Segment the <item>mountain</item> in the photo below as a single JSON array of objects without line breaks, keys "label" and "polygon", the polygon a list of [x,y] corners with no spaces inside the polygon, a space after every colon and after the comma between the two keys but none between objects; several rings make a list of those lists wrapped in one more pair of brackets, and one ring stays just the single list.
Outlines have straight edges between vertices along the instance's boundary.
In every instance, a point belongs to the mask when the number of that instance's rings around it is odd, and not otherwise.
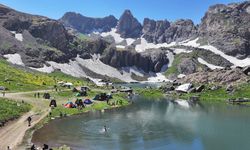
[{"label": "mountain", "polygon": [[199,34],[201,38],[201,42],[209,43],[215,46],[221,50],[226,54],[239,57],[237,58],[244,58],[249,56],[250,52],[250,2],[247,1],[242,3],[235,3],[227,5],[220,4],[212,6],[208,10],[203,18],[199,28]]},{"label": "mountain", "polygon": [[133,16],[130,10],[125,10],[121,17],[120,18],[117,25],[117,33],[119,33],[120,34],[122,38],[136,38],[140,37],[141,33],[142,27],[138,20]]},{"label": "mountain", "polygon": [[87,17],[77,13],[72,12],[68,12],[64,14],[64,15],[59,21],[64,24],[65,27],[70,27],[75,29],[79,32],[86,33],[88,34],[93,32],[96,31],[101,32],[105,32],[109,31],[116,26],[118,21],[115,17],[111,15],[103,18],[93,18]]},{"label": "mountain", "polygon": [[60,20],[55,20],[42,16],[28,14],[17,11],[0,4],[0,57],[6,59],[10,62],[40,71],[49,73],[58,70],[77,77],[86,77],[94,81],[98,81],[95,79],[118,79],[127,82],[145,81],[156,82],[174,79],[202,71],[205,72],[213,70],[229,68],[235,66],[245,67],[250,64],[249,51],[250,31],[250,1],[224,5],[219,4],[210,7],[203,18],[200,24],[196,25],[189,19],[181,19],[171,22],[167,20],[156,20],[145,18],[142,24],[135,18],[130,10],[125,10],[118,21],[113,15],[102,18],[95,18],[87,17],[77,13],[71,12],[67,12]]},{"label": "mountain", "polygon": [[193,20],[186,20],[182,19],[171,23],[166,20],[162,20],[156,21],[146,18],[144,19],[143,28],[143,36],[148,42],[159,43],[167,43],[183,41],[187,39],[191,39],[197,37],[197,28],[192,21]]}]

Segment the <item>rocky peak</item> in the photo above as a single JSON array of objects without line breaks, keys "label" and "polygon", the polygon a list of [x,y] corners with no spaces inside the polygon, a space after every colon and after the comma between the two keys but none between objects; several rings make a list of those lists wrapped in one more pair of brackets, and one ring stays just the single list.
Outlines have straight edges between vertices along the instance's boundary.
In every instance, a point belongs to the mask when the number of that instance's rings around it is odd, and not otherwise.
[{"label": "rocky peak", "polygon": [[249,14],[250,0],[242,3],[236,3],[228,5],[217,5],[211,6],[202,19],[199,29],[199,33],[201,37],[201,41],[205,41],[221,50],[225,53],[229,55],[236,56],[239,58],[244,58],[250,55],[250,28],[249,30],[250,24],[250,12]]},{"label": "rocky peak", "polygon": [[181,41],[193,38],[197,36],[197,29],[192,20],[188,19],[184,20],[185,19],[181,19],[176,21],[172,23],[171,23],[170,27],[165,31],[165,36],[167,44],[168,43],[175,41]]},{"label": "rocky peak", "polygon": [[163,34],[165,33],[165,30],[169,28],[171,23],[166,20],[162,20],[156,21],[151,19],[145,18],[143,24],[143,36],[148,42],[157,43],[161,43],[165,42],[165,39]]},{"label": "rocky peak", "polygon": [[121,17],[120,18],[118,22],[117,29],[117,33],[121,34],[121,37],[126,38],[137,38],[141,36],[142,31],[142,27],[138,20],[133,16],[130,10],[125,10]]},{"label": "rocky peak", "polygon": [[64,15],[59,21],[63,23],[66,27],[70,27],[75,29],[82,33],[86,34],[90,33],[94,31],[106,32],[109,31],[117,25],[117,21],[118,21],[114,16],[110,15],[106,17],[102,18],[93,18],[84,16],[78,13],[72,12],[68,12],[64,14]]},{"label": "rocky peak", "polygon": [[156,21],[146,18],[144,19],[143,30],[143,37],[149,42],[158,43],[162,43],[166,42],[169,43],[175,41],[181,41],[189,39],[197,36],[197,29],[192,20],[186,19],[188,20],[180,19],[182,20],[178,20],[172,23],[166,20],[162,20]]}]

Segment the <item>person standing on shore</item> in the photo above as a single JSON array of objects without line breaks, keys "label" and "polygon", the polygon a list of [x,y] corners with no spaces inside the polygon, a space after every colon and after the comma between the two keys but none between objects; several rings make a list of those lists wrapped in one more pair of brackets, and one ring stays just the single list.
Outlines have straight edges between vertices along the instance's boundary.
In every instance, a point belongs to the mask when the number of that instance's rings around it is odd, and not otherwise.
[{"label": "person standing on shore", "polygon": [[5,92],[5,91],[2,92],[3,96],[4,98],[6,93]]},{"label": "person standing on shore", "polygon": [[30,115],[27,119],[28,123],[29,128],[31,125],[31,123],[32,119]]}]

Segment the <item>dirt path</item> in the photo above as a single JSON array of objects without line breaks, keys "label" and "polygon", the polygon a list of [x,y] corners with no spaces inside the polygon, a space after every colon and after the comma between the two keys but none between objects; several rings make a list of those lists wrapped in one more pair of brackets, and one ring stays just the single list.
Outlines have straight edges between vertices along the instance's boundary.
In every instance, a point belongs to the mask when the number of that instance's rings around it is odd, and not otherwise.
[{"label": "dirt path", "polygon": [[[42,91],[23,92],[15,93],[7,93],[5,97],[6,98],[15,100],[22,101],[32,104],[34,106],[32,110],[25,114],[15,121],[8,123],[5,127],[1,128],[0,129],[0,150],[6,150],[8,145],[13,150],[15,150],[19,148],[17,147],[22,141],[26,131],[31,128],[45,117],[48,115],[50,109],[49,108],[46,101],[42,99],[38,99],[27,97],[26,98],[25,94],[30,94],[38,92],[42,93],[48,91],[46,90]],[[32,116],[32,120],[31,125],[32,126],[28,127],[27,117]]]}]

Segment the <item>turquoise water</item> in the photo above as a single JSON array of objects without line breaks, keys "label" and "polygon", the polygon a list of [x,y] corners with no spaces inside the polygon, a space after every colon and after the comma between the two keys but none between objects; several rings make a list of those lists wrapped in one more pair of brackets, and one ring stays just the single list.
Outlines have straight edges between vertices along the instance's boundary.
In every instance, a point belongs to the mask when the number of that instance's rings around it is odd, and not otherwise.
[{"label": "turquoise water", "polygon": [[[155,101],[151,101],[140,98],[135,100],[134,104],[128,107],[116,110],[112,110],[104,112],[92,112],[87,114],[55,120],[34,133],[33,142],[37,144],[41,144],[46,143],[52,146],[58,146],[66,144],[76,150],[110,150],[115,149],[128,150],[132,149],[139,150],[147,149],[146,150],[250,150],[250,107],[245,107],[222,104],[197,104],[190,106],[183,105],[183,106],[171,102],[167,100]],[[109,130],[105,133],[103,128],[105,124]]]}]

